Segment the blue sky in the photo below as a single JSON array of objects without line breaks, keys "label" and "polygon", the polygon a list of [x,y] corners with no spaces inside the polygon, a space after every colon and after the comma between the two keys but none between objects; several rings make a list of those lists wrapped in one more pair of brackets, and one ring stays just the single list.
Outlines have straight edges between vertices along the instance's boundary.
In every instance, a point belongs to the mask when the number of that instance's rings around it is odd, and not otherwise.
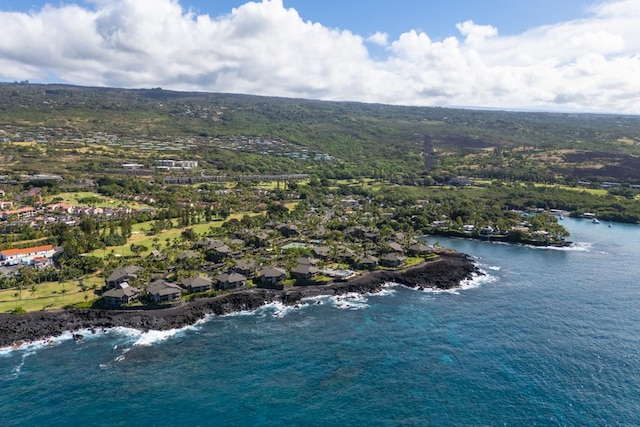
[{"label": "blue sky", "polygon": [[556,111],[640,113],[640,0],[301,0],[261,0],[254,2],[236,0],[69,0],[62,1],[0,0],[0,81],[29,80],[33,82],[126,87],[159,87],[174,89],[400,104],[547,110]]},{"label": "blue sky", "polygon": [[[537,0],[533,1],[503,0],[285,0],[283,6],[296,9],[303,19],[321,23],[327,27],[345,29],[366,36],[379,31],[386,32],[394,37],[412,29],[426,31],[433,39],[441,39],[457,34],[455,24],[470,19],[479,24],[489,24],[497,27],[502,35],[516,34],[535,27],[584,17],[588,7],[596,2],[589,0]],[[196,13],[207,14],[213,17],[225,14],[248,1],[238,0],[190,0],[181,2],[184,9],[192,8]],[[40,9],[45,4],[57,5],[73,3],[68,0],[64,1],[2,0],[0,10],[28,11]],[[89,6],[91,2],[79,1],[77,3]]]}]

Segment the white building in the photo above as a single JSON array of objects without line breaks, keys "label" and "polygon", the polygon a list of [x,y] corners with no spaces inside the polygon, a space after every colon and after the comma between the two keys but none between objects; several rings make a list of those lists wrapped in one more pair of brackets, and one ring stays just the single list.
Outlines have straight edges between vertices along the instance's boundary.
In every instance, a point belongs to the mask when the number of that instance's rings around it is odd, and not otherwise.
[{"label": "white building", "polygon": [[55,253],[53,245],[44,245],[42,246],[19,249],[9,249],[0,251],[0,265],[33,264],[35,259],[39,259],[43,258],[50,259]]}]

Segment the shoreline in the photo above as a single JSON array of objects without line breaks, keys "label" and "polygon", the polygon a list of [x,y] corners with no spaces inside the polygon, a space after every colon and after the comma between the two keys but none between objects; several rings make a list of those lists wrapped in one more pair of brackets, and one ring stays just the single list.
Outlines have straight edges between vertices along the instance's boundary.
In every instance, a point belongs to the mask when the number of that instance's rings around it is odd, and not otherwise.
[{"label": "shoreline", "polygon": [[404,270],[367,272],[344,282],[337,282],[325,285],[297,287],[280,291],[256,288],[244,289],[217,297],[198,299],[175,307],[152,310],[127,310],[75,309],[47,312],[32,312],[20,315],[0,314],[0,348],[11,347],[16,348],[23,344],[61,335],[65,332],[70,332],[76,338],[75,332],[82,330],[99,330],[117,327],[126,327],[145,331],[150,330],[166,330],[180,328],[194,324],[210,315],[223,315],[241,311],[253,311],[267,304],[277,302],[287,305],[298,305],[304,297],[343,295],[349,293],[374,293],[382,290],[384,284],[392,282],[416,289],[439,289],[444,290],[458,288],[464,280],[472,278],[474,274],[481,274],[472,258],[463,253],[443,251],[436,260],[426,261]]},{"label": "shoreline", "polygon": [[574,242],[565,240],[558,242],[551,242],[536,240],[509,240],[506,235],[485,236],[468,234],[463,232],[438,232],[432,231],[431,233],[420,236],[424,238],[429,237],[442,237],[460,239],[465,239],[490,243],[502,243],[514,245],[535,247],[548,248],[563,248],[572,246]]}]

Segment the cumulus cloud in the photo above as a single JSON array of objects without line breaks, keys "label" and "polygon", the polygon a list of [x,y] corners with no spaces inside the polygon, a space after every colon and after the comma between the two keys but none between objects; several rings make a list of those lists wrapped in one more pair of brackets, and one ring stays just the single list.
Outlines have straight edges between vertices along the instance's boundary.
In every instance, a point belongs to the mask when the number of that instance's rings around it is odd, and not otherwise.
[{"label": "cumulus cloud", "polygon": [[458,23],[456,27],[462,35],[466,37],[466,42],[470,44],[478,44],[483,42],[486,38],[495,36],[498,34],[498,30],[494,27],[490,25],[479,25],[475,24],[471,19],[462,23]]},{"label": "cumulus cloud", "polygon": [[[129,87],[158,87],[179,90],[195,90],[400,104],[614,112],[640,114],[640,39],[636,25],[640,20],[640,7],[637,0],[611,0],[592,7],[587,18],[535,28],[516,36],[500,36],[497,28],[468,21],[456,25],[459,35],[435,42],[424,32],[409,29],[395,40],[380,32],[367,37],[304,20],[295,9],[284,7],[282,0],[249,2],[217,18],[185,10],[177,0],[155,0],[152,4],[135,0],[93,0],[91,8],[68,4],[57,7],[49,6],[28,13],[0,12],[0,80],[58,81],[75,84]],[[368,49],[369,44],[385,47],[386,57],[374,59]]]},{"label": "cumulus cloud", "polygon": [[375,33],[367,38],[367,41],[374,44],[385,47],[388,45],[389,41],[388,42],[389,37],[388,33],[378,32]]}]

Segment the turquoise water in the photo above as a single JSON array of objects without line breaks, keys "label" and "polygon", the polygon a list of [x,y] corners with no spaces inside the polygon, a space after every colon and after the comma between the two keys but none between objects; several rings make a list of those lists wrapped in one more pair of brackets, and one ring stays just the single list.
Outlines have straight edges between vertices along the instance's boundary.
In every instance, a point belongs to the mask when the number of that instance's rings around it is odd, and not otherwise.
[{"label": "turquoise water", "polygon": [[393,287],[379,295],[341,300],[313,300],[300,309],[267,306],[256,313],[213,318],[185,330],[143,334],[128,330],[111,331],[78,343],[66,338],[52,346],[0,352],[0,425],[46,426],[51,425],[167,426],[252,425],[272,426],[295,425],[366,425],[399,426],[449,425],[568,426],[640,425],[640,262],[640,227],[620,224],[608,225],[568,219],[564,221],[577,247],[567,250],[531,248],[462,240],[436,240],[476,257],[488,276],[452,293],[425,293]]}]

